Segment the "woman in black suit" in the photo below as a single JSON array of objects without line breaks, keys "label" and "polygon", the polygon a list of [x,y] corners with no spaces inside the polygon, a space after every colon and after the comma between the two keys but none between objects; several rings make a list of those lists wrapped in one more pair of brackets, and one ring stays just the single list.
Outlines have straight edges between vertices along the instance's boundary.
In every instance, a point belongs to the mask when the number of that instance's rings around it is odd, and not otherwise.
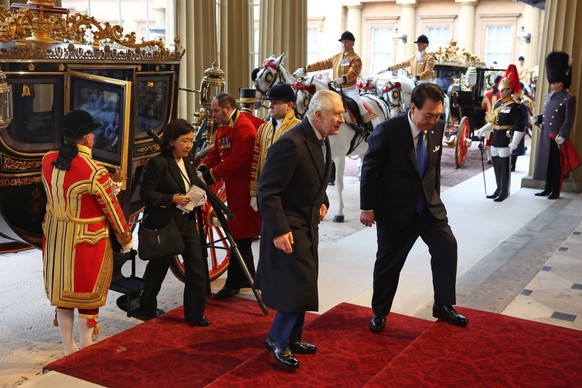
[{"label": "woman in black suit", "polygon": [[[194,157],[191,153],[194,141],[194,129],[190,123],[182,119],[175,119],[165,127],[162,140],[162,153],[148,161],[142,180],[140,192],[141,199],[145,201],[148,226],[155,227],[164,225],[172,217],[181,233],[185,247],[182,256],[185,266],[184,311],[186,323],[191,326],[208,326],[209,322],[204,316],[208,285],[208,276],[201,249],[201,241],[195,224],[195,212],[185,213],[175,206],[186,205],[193,199],[185,194],[196,179]],[[140,315],[146,319],[154,318],[157,314],[157,296],[172,260],[172,256],[151,259],[147,265],[144,275],[144,288],[140,298]]]}]

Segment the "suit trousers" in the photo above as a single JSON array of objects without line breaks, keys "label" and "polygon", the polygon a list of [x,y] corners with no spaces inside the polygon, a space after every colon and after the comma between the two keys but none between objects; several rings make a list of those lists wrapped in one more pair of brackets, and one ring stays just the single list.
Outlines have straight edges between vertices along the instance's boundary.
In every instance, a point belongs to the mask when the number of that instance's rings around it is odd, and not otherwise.
[{"label": "suit trousers", "polygon": [[560,150],[554,140],[550,140],[550,150],[548,158],[548,162],[546,182],[544,190],[550,193],[559,194],[561,190],[561,177],[562,173],[560,159]]},{"label": "suit trousers", "polygon": [[300,342],[302,338],[302,332],[304,324],[305,312],[299,313],[277,311],[270,330],[269,335],[271,339],[280,345],[286,348],[291,343]]},{"label": "suit trousers", "polygon": [[[208,275],[201,249],[201,243],[194,219],[192,214],[184,214],[179,211],[175,211],[174,220],[183,237],[185,248],[181,256],[185,265],[184,309],[185,321],[202,319],[207,296]],[[173,260],[172,256],[151,259],[148,263],[143,277],[144,281],[144,287],[140,299],[140,308],[145,311],[155,313],[157,306],[157,296],[161,288],[162,283]]]},{"label": "suit trousers", "polygon": [[[233,289],[247,288],[251,286],[245,275],[243,270],[238,261],[232,254],[229,263],[227,278],[224,286]],[[243,260],[251,276],[254,281],[255,274],[254,259],[252,249],[252,244],[253,238],[248,238],[246,239],[241,239],[235,240]]]},{"label": "suit trousers", "polygon": [[425,209],[421,215],[415,214],[409,225],[404,228],[377,221],[377,238],[378,248],[373,275],[373,287],[372,308],[376,315],[386,315],[390,312],[398,284],[400,273],[410,251],[417,239],[421,237],[428,247],[431,258],[431,265],[435,304],[444,305],[456,305],[457,243],[447,220],[437,220]]}]

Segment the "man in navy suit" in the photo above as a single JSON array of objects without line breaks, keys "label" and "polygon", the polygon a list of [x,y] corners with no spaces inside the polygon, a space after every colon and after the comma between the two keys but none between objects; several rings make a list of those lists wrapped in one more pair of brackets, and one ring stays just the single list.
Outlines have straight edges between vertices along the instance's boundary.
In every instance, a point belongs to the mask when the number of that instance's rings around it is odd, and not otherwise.
[{"label": "man in navy suit", "polygon": [[454,310],[457,261],[457,243],[449,225],[445,207],[440,198],[440,168],[444,125],[440,117],[442,113],[444,97],[437,84],[425,83],[417,86],[412,92],[411,107],[406,114],[387,120],[376,127],[368,139],[369,147],[362,164],[360,198],[362,211],[360,219],[363,225],[371,227],[376,221],[378,248],[374,270],[372,306],[374,315],[368,327],[374,332],[380,332],[385,328],[386,317],[391,309],[401,270],[408,254],[419,236],[429,246],[435,299],[433,307],[433,316],[459,326],[466,326],[469,320]]},{"label": "man in navy suit", "polygon": [[325,192],[331,172],[331,157],[328,136],[337,135],[344,120],[344,108],[339,94],[328,90],[321,90],[314,95],[310,103],[306,119],[287,132],[269,148],[267,158],[259,179],[258,196],[259,209],[262,219],[260,255],[255,282],[256,287],[261,290],[265,304],[278,311],[264,344],[272,352],[277,363],[294,370],[300,366],[294,354],[313,354],[318,350],[314,345],[301,341],[305,311],[318,310],[318,225],[327,213],[328,203]]}]

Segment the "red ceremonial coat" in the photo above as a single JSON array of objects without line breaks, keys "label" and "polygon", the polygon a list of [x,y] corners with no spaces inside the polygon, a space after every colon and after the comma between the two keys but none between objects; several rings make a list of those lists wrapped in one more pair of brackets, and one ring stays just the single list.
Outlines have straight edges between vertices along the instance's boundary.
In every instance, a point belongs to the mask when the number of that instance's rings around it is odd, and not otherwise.
[{"label": "red ceremonial coat", "polygon": [[250,205],[250,198],[249,187],[251,176],[251,164],[256,134],[256,130],[253,124],[236,109],[228,124],[217,128],[213,147],[210,152],[201,162],[201,166],[207,167],[214,182],[224,180],[226,188],[227,205],[235,214],[235,218],[228,221],[228,225],[234,239],[242,239],[256,237],[260,234],[261,221],[259,213],[254,211]]},{"label": "red ceremonial coat", "polygon": [[78,144],[79,153],[71,162],[71,168],[66,171],[54,168],[52,164],[58,157],[58,151],[50,151],[44,157],[42,163],[42,180],[47,196],[46,215],[42,226],[43,232],[42,250],[43,254],[43,268],[46,294],[52,305],[65,308],[95,309],[105,304],[113,270],[113,255],[109,238],[110,229],[115,233],[117,240],[122,244],[128,243],[132,240],[131,232],[117,199],[112,194],[111,180],[108,171],[91,158],[91,148]]}]

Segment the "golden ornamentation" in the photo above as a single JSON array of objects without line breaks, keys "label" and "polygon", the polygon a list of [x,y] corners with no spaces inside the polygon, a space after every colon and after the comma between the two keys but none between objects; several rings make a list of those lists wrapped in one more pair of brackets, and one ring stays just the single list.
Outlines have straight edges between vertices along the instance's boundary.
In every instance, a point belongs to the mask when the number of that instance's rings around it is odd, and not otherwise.
[{"label": "golden ornamentation", "polygon": [[10,178],[0,179],[0,187],[5,187],[24,186],[41,183],[41,177],[39,174],[38,176],[34,176],[22,178]]},{"label": "golden ornamentation", "polygon": [[438,51],[431,53],[436,57],[438,65],[446,65],[467,67],[472,66],[478,68],[485,68],[486,64],[478,57],[457,46],[457,41],[452,38],[449,42],[449,46],[445,47],[439,47]]},{"label": "golden ornamentation", "polygon": [[158,152],[160,149],[159,145],[158,145],[154,143],[143,147],[136,148],[137,155],[138,154],[149,153],[154,152]]},{"label": "golden ornamentation", "polygon": [[41,166],[41,160],[18,160],[8,157],[4,155],[2,158],[2,169],[6,171],[19,171],[36,170],[40,170]]}]

